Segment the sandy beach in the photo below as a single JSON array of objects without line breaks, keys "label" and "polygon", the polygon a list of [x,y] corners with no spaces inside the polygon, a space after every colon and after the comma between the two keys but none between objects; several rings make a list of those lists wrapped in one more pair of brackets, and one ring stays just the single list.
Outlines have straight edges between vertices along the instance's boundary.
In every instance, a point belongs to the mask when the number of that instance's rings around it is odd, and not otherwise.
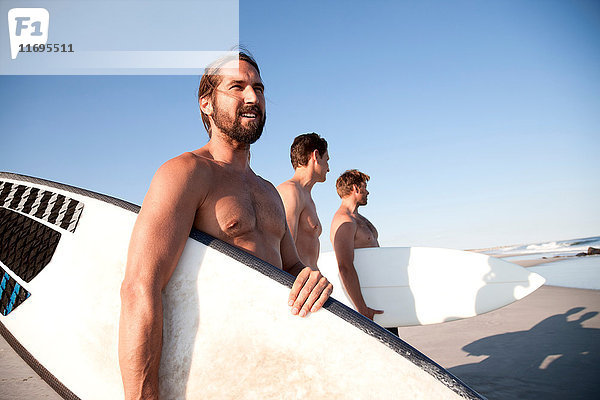
[{"label": "sandy beach", "polygon": [[[490,400],[535,399],[593,399],[600,389],[600,316],[600,291],[547,286],[543,286],[531,295],[504,308],[472,318],[427,326],[404,327],[399,329],[400,337],[430,357]],[[14,351],[4,339],[0,337],[0,363],[3,372],[0,381],[0,400],[45,399],[61,399]]]},{"label": "sandy beach", "polygon": [[20,357],[12,348],[0,334],[0,366],[2,373],[0,377],[0,400],[23,400],[28,399],[35,400],[40,399],[59,400],[62,398],[36,374]]},{"label": "sandy beach", "polygon": [[586,399],[595,398],[600,390],[600,324],[600,291],[547,286],[543,286],[531,295],[506,307],[472,318],[434,325],[399,328],[400,337],[426,354],[490,400],[535,399]]}]

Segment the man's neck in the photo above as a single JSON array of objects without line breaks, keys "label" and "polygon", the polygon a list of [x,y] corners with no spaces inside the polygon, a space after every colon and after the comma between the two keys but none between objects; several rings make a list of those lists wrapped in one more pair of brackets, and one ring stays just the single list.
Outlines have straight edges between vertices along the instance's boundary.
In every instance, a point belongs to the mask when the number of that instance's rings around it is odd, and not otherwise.
[{"label": "man's neck", "polygon": [[340,208],[347,210],[349,213],[354,214],[358,214],[358,209],[359,205],[357,201],[351,196],[342,199],[342,203]]},{"label": "man's neck", "polygon": [[306,166],[301,166],[295,169],[294,176],[290,179],[297,183],[306,190],[310,193],[314,185],[317,181],[312,170]]},{"label": "man's neck", "polygon": [[211,138],[206,146],[215,161],[231,164],[235,168],[246,169],[249,164],[250,144],[244,143],[240,143],[230,138],[226,135],[220,132],[213,132],[213,133]]}]

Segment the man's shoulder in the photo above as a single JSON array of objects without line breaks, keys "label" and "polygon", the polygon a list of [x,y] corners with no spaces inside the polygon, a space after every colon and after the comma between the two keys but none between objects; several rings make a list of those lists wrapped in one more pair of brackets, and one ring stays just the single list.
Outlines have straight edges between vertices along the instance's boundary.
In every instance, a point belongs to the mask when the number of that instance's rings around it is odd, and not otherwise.
[{"label": "man's shoulder", "polygon": [[169,160],[162,164],[155,175],[155,179],[183,179],[187,180],[194,179],[208,179],[213,173],[213,166],[214,162],[205,157],[203,157],[192,152],[186,152]]},{"label": "man's shoulder", "polygon": [[283,182],[277,186],[277,190],[281,192],[281,191],[290,192],[299,192],[300,189],[298,184],[292,179],[290,179]]},{"label": "man's shoulder", "polygon": [[349,223],[356,224],[356,219],[346,210],[341,208],[336,211],[336,212],[333,217],[332,223],[337,224],[335,225],[340,225],[343,223]]},{"label": "man's shoulder", "polygon": [[278,185],[276,189],[282,197],[293,197],[297,202],[303,200],[303,193],[299,184],[291,179],[286,181],[285,181]]},{"label": "man's shoulder", "polygon": [[167,161],[167,163],[171,163],[171,162],[175,163],[188,164],[192,166],[215,164],[215,161],[210,158],[207,153],[201,152],[200,150],[187,152],[181,154]]}]

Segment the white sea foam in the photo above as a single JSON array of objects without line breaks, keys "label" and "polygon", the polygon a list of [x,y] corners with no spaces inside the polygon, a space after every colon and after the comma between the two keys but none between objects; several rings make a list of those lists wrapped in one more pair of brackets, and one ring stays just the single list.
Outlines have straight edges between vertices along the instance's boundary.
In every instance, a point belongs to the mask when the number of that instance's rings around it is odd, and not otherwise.
[{"label": "white sea foam", "polygon": [[537,244],[533,244],[526,247],[526,250],[532,250],[537,252],[542,251],[552,251],[557,250],[562,248],[566,248],[570,246],[568,243],[564,242],[559,243],[557,242],[548,242],[550,243]]},{"label": "white sea foam", "polygon": [[511,256],[521,258],[525,255],[533,256],[530,258],[540,258],[544,257],[548,258],[558,256],[573,256],[582,252],[587,252],[589,247],[593,247],[600,248],[600,236],[583,238],[558,241],[552,241],[528,244],[507,246],[489,250],[484,252],[486,254],[510,258]]}]

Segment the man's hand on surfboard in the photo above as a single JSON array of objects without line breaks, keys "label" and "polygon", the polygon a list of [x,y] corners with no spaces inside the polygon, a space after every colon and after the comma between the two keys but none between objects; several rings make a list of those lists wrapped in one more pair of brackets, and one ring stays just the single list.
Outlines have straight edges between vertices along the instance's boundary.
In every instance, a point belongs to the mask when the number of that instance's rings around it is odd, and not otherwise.
[{"label": "man's hand on surfboard", "polygon": [[369,307],[365,307],[367,308],[363,310],[359,310],[360,313],[371,320],[373,320],[375,314],[383,314],[384,312],[383,310],[379,310],[373,309]]},{"label": "man's hand on surfboard", "polygon": [[319,310],[327,300],[333,291],[333,286],[319,271],[315,271],[306,266],[297,276],[290,293],[288,305],[292,307],[291,311],[293,315],[306,316],[310,312],[315,312]]}]

